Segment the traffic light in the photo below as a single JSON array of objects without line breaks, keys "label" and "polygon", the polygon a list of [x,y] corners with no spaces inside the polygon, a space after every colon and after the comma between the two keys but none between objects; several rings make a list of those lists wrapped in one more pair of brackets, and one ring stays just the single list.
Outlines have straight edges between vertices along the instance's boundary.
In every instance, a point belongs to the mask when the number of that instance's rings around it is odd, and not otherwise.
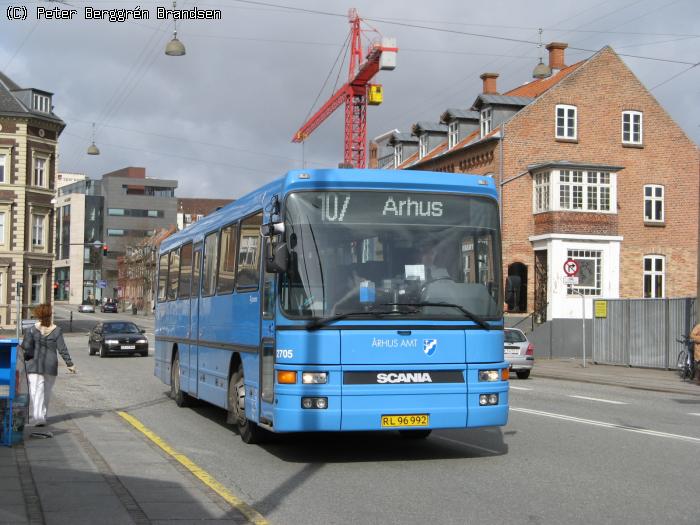
[{"label": "traffic light", "polygon": [[107,256],[109,252],[109,250],[108,245],[104,244],[102,246],[102,252],[103,256]]}]

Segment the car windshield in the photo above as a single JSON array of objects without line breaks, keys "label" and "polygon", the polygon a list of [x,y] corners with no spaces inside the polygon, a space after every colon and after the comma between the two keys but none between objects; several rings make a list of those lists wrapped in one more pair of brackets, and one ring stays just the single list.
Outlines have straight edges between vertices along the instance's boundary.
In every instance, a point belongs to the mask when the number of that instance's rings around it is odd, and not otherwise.
[{"label": "car windshield", "polygon": [[135,324],[126,322],[122,322],[118,323],[104,323],[104,332],[115,333],[129,333],[127,334],[136,333],[140,333],[138,328]]},{"label": "car windshield", "polygon": [[507,328],[504,332],[504,341],[507,343],[517,343],[526,342],[527,340],[524,335],[524,334],[517,330],[507,330]]},{"label": "car windshield", "polygon": [[371,311],[375,315],[384,311],[402,311],[405,318],[467,319],[461,308],[483,319],[496,319],[502,315],[501,274],[501,253],[497,203],[488,197],[377,191],[350,191],[345,192],[307,192],[291,194],[286,200],[285,239],[289,253],[288,271],[281,277],[281,301],[283,310],[290,317],[313,319]]}]

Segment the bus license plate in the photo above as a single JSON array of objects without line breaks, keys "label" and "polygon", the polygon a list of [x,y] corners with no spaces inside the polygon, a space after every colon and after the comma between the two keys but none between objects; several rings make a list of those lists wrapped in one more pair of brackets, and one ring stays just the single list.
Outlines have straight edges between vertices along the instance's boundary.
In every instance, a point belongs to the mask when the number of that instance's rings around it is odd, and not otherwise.
[{"label": "bus license plate", "polygon": [[385,415],[381,416],[381,427],[400,427],[429,426],[429,414],[405,414],[403,415]]},{"label": "bus license plate", "polygon": [[135,349],[135,345],[121,345],[121,349],[124,350],[133,350]]}]

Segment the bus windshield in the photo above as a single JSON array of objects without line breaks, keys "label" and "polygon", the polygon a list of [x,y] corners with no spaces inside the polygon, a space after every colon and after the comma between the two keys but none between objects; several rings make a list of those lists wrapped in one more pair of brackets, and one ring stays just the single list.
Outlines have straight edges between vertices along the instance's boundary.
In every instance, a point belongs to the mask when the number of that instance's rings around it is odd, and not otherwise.
[{"label": "bus windshield", "polygon": [[495,201],[486,197],[395,191],[314,191],[293,193],[287,197],[285,208],[285,240],[289,253],[288,269],[281,279],[281,303],[284,314],[291,318],[314,319],[368,313],[397,313],[403,318],[462,320],[466,318],[464,310],[483,319],[497,319],[502,316],[501,261],[498,209]]}]

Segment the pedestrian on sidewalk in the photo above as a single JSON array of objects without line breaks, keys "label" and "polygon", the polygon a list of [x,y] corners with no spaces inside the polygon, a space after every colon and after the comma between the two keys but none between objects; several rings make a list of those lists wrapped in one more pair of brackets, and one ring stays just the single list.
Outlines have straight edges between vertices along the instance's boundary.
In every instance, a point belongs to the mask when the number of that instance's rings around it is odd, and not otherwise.
[{"label": "pedestrian on sidewalk", "polygon": [[24,352],[29,385],[31,405],[31,414],[36,426],[44,426],[52,389],[58,374],[58,361],[57,352],[61,356],[69,370],[72,374],[76,371],[63,337],[61,329],[52,322],[52,309],[50,304],[41,304],[33,309],[33,316],[39,320],[35,325],[25,331],[22,347]]},{"label": "pedestrian on sidewalk", "polygon": [[697,323],[692,330],[689,337],[694,343],[693,359],[695,366],[695,379],[698,384],[700,384],[700,323]]}]

